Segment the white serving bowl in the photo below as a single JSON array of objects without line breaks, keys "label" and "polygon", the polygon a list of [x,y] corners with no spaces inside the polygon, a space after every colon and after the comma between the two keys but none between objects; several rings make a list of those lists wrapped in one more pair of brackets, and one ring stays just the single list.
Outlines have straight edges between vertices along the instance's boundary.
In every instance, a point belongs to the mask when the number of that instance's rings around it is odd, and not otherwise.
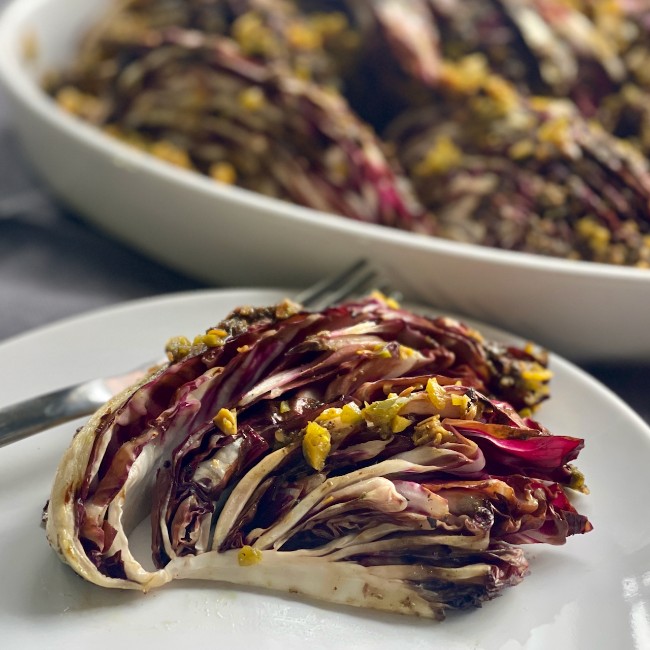
[{"label": "white serving bowl", "polygon": [[56,195],[88,221],[153,258],[197,278],[222,285],[303,285],[342,265],[365,256],[383,268],[391,284],[409,298],[495,324],[544,345],[574,360],[650,360],[650,271],[565,260],[463,244],[362,223],[305,208],[218,183],[196,173],[179,169],[121,143],[62,111],[38,86],[44,71],[61,68],[72,60],[81,35],[101,14],[110,0],[14,0],[4,11],[0,20],[0,75],[13,106],[16,130],[35,168]]}]

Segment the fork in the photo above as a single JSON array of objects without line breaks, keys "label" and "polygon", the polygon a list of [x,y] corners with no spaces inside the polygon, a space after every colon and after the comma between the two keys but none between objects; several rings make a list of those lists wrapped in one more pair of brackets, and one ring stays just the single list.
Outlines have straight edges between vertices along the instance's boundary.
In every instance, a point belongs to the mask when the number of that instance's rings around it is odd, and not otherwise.
[{"label": "fork", "polygon": [[[12,443],[63,423],[91,414],[117,393],[133,384],[154,368],[161,365],[161,361],[150,361],[122,375],[94,379],[21,401],[0,409],[0,447]],[[305,290],[295,295],[292,299],[309,310],[319,310],[369,290],[377,277],[377,272],[364,260],[360,260],[331,277],[327,277]]]}]

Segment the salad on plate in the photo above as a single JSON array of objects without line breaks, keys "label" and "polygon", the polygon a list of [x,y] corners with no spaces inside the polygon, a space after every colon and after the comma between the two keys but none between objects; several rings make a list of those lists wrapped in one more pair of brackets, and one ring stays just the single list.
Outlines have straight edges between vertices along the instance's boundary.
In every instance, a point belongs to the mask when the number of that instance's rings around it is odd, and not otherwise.
[{"label": "salad on plate", "polygon": [[[60,557],[85,579],[105,587],[147,591],[178,579],[215,580],[291,593],[334,603],[439,619],[448,611],[475,607],[522,581],[530,568],[523,549],[529,544],[563,544],[572,535],[589,532],[593,526],[568,500],[572,491],[588,492],[583,476],[573,463],[584,444],[582,439],[553,434],[531,416],[548,395],[550,375],[545,353],[531,345],[506,345],[487,340],[477,331],[449,317],[426,317],[378,295],[310,313],[289,300],[266,308],[242,307],[192,340],[175,336],[166,346],[169,361],[108,402],[79,429],[60,462],[45,514],[47,538]],[[139,557],[129,538],[141,521],[149,520],[152,557]]]}]

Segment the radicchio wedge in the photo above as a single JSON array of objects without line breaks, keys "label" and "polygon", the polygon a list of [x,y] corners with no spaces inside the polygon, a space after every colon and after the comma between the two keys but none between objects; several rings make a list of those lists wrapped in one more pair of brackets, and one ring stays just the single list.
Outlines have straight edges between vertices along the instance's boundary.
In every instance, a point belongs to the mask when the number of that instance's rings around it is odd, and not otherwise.
[{"label": "radicchio wedge", "polygon": [[[549,377],[545,356],[532,348],[507,347],[485,340],[478,332],[452,319],[423,317],[375,297],[310,314],[289,302],[267,309],[240,309],[192,343],[179,337],[168,344],[169,364],[108,402],[75,436],[58,469],[47,511],[47,537],[59,556],[85,579],[106,587],[147,590],[177,579],[210,579],[297,593],[326,601],[440,619],[447,610],[476,606],[522,580],[529,566],[519,544],[565,542],[568,536],[589,531],[592,524],[569,503],[565,489],[586,490],[581,474],[570,465],[583,445],[580,439],[553,435],[529,416],[547,395]],[[154,571],[134,555],[129,538],[137,523],[150,518]]]}]

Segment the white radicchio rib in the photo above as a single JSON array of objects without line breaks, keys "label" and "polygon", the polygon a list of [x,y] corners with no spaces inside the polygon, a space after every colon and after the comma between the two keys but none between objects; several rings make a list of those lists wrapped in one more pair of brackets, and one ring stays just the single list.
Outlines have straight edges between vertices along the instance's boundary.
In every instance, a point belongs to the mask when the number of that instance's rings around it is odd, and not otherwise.
[{"label": "white radicchio rib", "polygon": [[[374,298],[311,314],[286,304],[259,310],[244,307],[186,348],[179,339],[168,346],[171,362],[107,403],[76,435],[59,465],[47,511],[47,537],[58,554],[82,577],[104,587],[147,590],[177,579],[209,579],[291,592],[326,601],[440,619],[448,609],[475,606],[522,580],[529,566],[518,544],[541,542],[560,544],[570,535],[589,531],[592,525],[569,504],[564,488],[585,489],[581,474],[570,464],[583,446],[580,439],[554,435],[515,409],[532,409],[545,397],[549,375],[544,356],[530,349],[508,348],[484,341],[478,333],[451,319],[421,317]],[[129,538],[136,525],[150,517],[154,571],[135,556]]]}]

